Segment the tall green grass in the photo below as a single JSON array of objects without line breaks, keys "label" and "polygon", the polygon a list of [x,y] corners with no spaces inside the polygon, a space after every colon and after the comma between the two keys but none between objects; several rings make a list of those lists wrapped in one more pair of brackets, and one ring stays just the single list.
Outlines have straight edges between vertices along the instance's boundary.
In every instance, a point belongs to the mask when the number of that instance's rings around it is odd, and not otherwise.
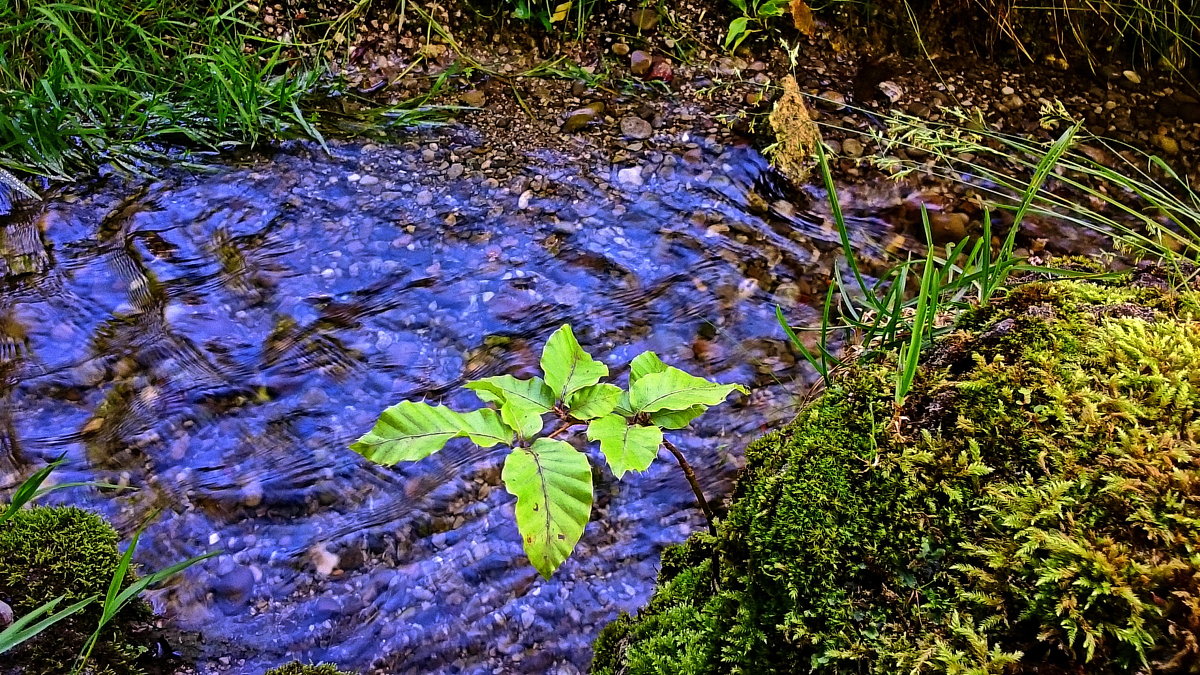
[{"label": "tall green grass", "polygon": [[294,47],[253,38],[253,29],[237,17],[243,3],[220,0],[208,6],[159,0],[6,0],[0,6],[0,162],[10,167],[63,179],[100,161],[113,161],[177,142],[214,148],[233,143],[252,144],[265,137],[321,136],[301,111],[300,101],[315,86],[319,72],[293,54]]},{"label": "tall green grass", "polygon": [[[1155,259],[1174,265],[1182,261],[1200,262],[1200,196],[1185,176],[1178,173],[1161,157],[1089,133],[1058,108],[1047,108],[1044,121],[1045,125],[1067,124],[1076,130],[1063,148],[1052,173],[1046,176],[1055,183],[1055,189],[1040,192],[1018,207],[1020,215],[1031,214],[1111,236],[1117,247],[1134,259]],[[957,181],[968,180],[975,191],[997,201],[1007,201],[1024,190],[1023,175],[1037,167],[1047,144],[1016,135],[999,133],[959,112],[957,121],[933,123],[897,113],[885,118],[888,129],[873,132],[882,149],[876,164],[899,175],[916,172]],[[920,162],[898,159],[895,150],[912,147],[930,156]]]},{"label": "tall green grass", "polygon": [[1031,29],[1030,26],[1052,26],[1057,42],[1072,41],[1098,65],[1112,60],[1103,48],[1119,52],[1135,60],[1158,63],[1172,70],[1196,63],[1200,55],[1200,0],[993,0],[997,25],[1020,46],[1019,31],[1023,22],[1026,34],[1045,34],[1045,29]]},{"label": "tall green grass", "polygon": [[1099,276],[1034,264],[1017,254],[1016,241],[1021,222],[1040,200],[1054,197],[1042,189],[1070,148],[1080,127],[1076,124],[1063,132],[1030,167],[1030,176],[1017,192],[1013,221],[999,247],[994,247],[992,211],[986,208],[979,233],[945,247],[941,253],[934,244],[928,214],[922,208],[922,222],[927,245],[926,255],[920,259],[912,256],[891,266],[874,282],[869,284],[860,270],[824,148],[817,144],[817,166],[825,187],[832,219],[841,242],[846,275],[837,266],[826,295],[820,326],[804,329],[818,332],[815,349],[808,346],[777,306],[776,317],[794,347],[825,381],[843,361],[832,345],[839,340],[850,345],[854,358],[868,358],[881,353],[896,353],[897,371],[895,401],[899,408],[913,385],[922,348],[942,330],[948,330],[953,315],[962,309],[987,302],[1004,289],[1006,281],[1016,272],[1033,272],[1060,277]]},{"label": "tall green grass", "polygon": [[[857,18],[864,23],[908,27],[923,51],[926,37],[942,46],[960,49],[971,43],[990,48],[1000,45],[1033,61],[1038,55],[1087,61],[1092,68],[1130,62],[1140,67],[1149,63],[1175,72],[1200,65],[1200,0],[810,0],[813,11],[828,18],[836,15],[841,23]],[[741,0],[729,0],[740,7]]]},{"label": "tall green grass", "polygon": [[[182,146],[218,149],[276,139],[305,137],[322,141],[321,123],[346,113],[321,114],[324,65],[315,60],[321,45],[292,44],[266,39],[244,18],[246,1],[220,0],[209,3],[167,0],[0,0],[0,165],[63,180],[102,162],[133,164],[140,158],[158,156],[166,148]],[[365,106],[376,122],[394,122],[406,105],[383,109]]]}]

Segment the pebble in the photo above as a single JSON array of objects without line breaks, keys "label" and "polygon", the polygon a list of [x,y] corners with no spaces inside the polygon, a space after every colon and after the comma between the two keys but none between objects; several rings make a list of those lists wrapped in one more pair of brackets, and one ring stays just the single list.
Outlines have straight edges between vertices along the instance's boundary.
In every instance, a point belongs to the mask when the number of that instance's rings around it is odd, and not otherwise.
[{"label": "pebble", "polygon": [[903,97],[904,91],[897,83],[890,81],[884,81],[879,83],[878,88],[893,104]]},{"label": "pebble", "polygon": [[1010,86],[1006,86],[1001,89],[1001,94],[1004,96],[1011,96],[1015,94],[1015,89]]},{"label": "pebble", "polygon": [[842,151],[847,157],[856,158],[861,156],[864,152],[864,146],[859,140],[852,138],[847,138],[842,143]]},{"label": "pebble", "polygon": [[464,165],[460,163],[455,163],[450,166],[446,174],[448,179],[453,180],[457,179],[462,176],[465,170]]},{"label": "pebble", "polygon": [[365,560],[365,555],[363,547],[360,543],[353,543],[345,548],[339,556],[338,568],[344,570],[355,570],[361,568]]},{"label": "pebble", "polygon": [[1180,149],[1177,141],[1171,137],[1163,134],[1153,134],[1150,139],[1164,152],[1169,155],[1178,154]]},{"label": "pebble", "polygon": [[339,562],[339,556],[332,553],[322,546],[316,545],[310,551],[310,558],[318,574],[322,576],[330,576],[337,567]]},{"label": "pebble", "polygon": [[621,131],[626,138],[638,140],[644,140],[650,138],[653,133],[653,129],[651,124],[645,120],[634,116],[626,116],[621,119],[620,123]]},{"label": "pebble", "polygon": [[482,91],[475,89],[464,92],[460,95],[460,99],[464,105],[475,107],[483,107],[486,103],[486,96]]},{"label": "pebble", "polygon": [[361,186],[369,186],[377,184],[381,181],[378,177],[371,175],[366,175],[361,177],[359,181],[358,181]]},{"label": "pebble", "polygon": [[625,56],[630,53],[630,49],[629,45],[623,42],[619,42],[612,45],[611,49],[614,54],[618,56]]},{"label": "pebble", "polygon": [[844,95],[836,91],[828,90],[819,94],[819,97],[816,102],[817,106],[826,110],[835,111],[842,109],[846,105],[846,100]]},{"label": "pebble", "polygon": [[632,12],[631,17],[632,22],[637,29],[641,31],[651,31],[659,24],[659,16],[657,10],[650,8],[642,8]]},{"label": "pebble", "polygon": [[1128,81],[1134,84],[1140,84],[1142,80],[1139,74],[1132,70],[1126,70],[1121,73]]},{"label": "pebble", "polygon": [[225,573],[214,575],[211,587],[213,593],[220,598],[235,604],[242,604],[251,597],[255,583],[254,575],[249,569],[243,566],[237,566]]},{"label": "pebble", "polygon": [[573,133],[582,129],[595,120],[598,114],[594,108],[590,107],[578,108],[569,115],[562,125],[561,130],[566,133]]},{"label": "pebble", "polygon": [[663,59],[655,61],[649,73],[647,78],[669,82],[673,80],[673,65],[669,60]]},{"label": "pebble", "polygon": [[2,601],[0,601],[0,627],[4,627],[10,625],[14,620],[14,615],[13,611],[9,605]]},{"label": "pebble", "polygon": [[416,197],[416,203],[422,206],[429,205],[433,200],[433,193],[427,189],[418,193]]},{"label": "pebble", "polygon": [[644,183],[641,173],[640,167],[628,167],[618,171],[618,179],[621,183],[629,185],[640,186]]},{"label": "pebble", "polygon": [[1015,110],[1024,106],[1024,102],[1022,98],[1016,94],[1012,94],[1007,96],[1002,100],[1002,104],[1010,110]]},{"label": "pebble", "polygon": [[967,236],[967,225],[970,219],[965,213],[955,212],[931,211],[929,215],[930,229],[935,242],[943,243],[960,241]]},{"label": "pebble", "polygon": [[311,616],[309,617],[309,621],[316,625],[335,617],[343,610],[339,602],[333,598],[325,597],[320,597],[314,604]]},{"label": "pebble", "polygon": [[649,74],[652,64],[652,58],[646,51],[638,50],[630,53],[630,70],[634,75],[643,76]]}]

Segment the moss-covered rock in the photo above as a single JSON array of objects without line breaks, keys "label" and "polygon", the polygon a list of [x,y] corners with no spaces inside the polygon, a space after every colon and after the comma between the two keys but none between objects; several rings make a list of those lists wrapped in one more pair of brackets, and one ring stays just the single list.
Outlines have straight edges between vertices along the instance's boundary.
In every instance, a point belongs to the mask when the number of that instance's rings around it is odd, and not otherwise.
[{"label": "moss-covered rock", "polygon": [[[12,606],[15,616],[22,616],[56,597],[63,596],[60,608],[89,597],[97,598],[92,604],[0,657],[0,673],[18,673],[22,675],[61,675],[70,671],[85,642],[98,625],[104,597],[119,564],[118,534],[106,521],[96,514],[73,507],[35,507],[22,510],[0,525],[0,599]],[[87,672],[97,675],[128,675],[143,672],[136,662],[145,650],[134,636],[134,627],[150,616],[149,607],[136,599],[125,607],[105,629],[92,652]],[[127,587],[136,577],[131,570],[126,576],[123,587]]]},{"label": "moss-covered rock", "polygon": [[[970,311],[926,353],[916,386],[900,410],[893,405],[894,372],[890,363],[861,364],[842,376],[790,425],[753,443],[718,538],[697,537],[665,555],[657,592],[647,607],[608,626],[596,643],[595,673],[1071,673],[1196,672],[1200,651],[1200,294],[1128,278],[1117,283],[1037,282],[1018,287],[993,304]],[[720,557],[719,591],[714,588],[710,558],[714,545]]]},{"label": "moss-covered rock", "polygon": [[338,670],[336,666],[327,663],[323,663],[312,665],[306,664],[296,661],[267,671],[264,675],[358,675],[355,673]]}]

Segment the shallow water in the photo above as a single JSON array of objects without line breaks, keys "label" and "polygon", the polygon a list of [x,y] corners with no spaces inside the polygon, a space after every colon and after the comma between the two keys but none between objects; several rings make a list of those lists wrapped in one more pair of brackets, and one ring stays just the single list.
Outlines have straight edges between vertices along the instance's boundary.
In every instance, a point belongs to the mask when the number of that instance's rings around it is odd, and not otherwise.
[{"label": "shallow water", "polygon": [[[472,154],[475,138],[459,129],[393,147],[337,145],[330,156],[306,144],[229,163],[210,173],[176,173],[151,181],[109,177],[54,196],[35,217],[43,243],[19,260],[26,274],[8,279],[0,293],[0,486],[65,452],[57,480],[103,480],[137,487],[129,492],[70,490],[61,499],[101,510],[126,534],[149,521],[137,558],[149,570],[216,548],[225,553],[180,575],[152,600],[183,628],[204,631],[200,672],[256,673],[292,658],[333,661],[345,667],[392,673],[569,673],[586,670],[595,633],[621,610],[634,611],[650,596],[661,549],[703,527],[687,484],[669,457],[619,483],[604,469],[598,474],[594,515],[574,556],[547,582],[525,562],[498,470],[504,451],[454,444],[424,462],[393,468],[374,467],[346,449],[386,406],[407,397],[467,408],[479,403],[458,388],[465,380],[503,373],[533,375],[544,337],[569,322],[585,346],[619,373],[631,357],[648,348],[688,371],[753,388],[673,437],[689,456],[714,502],[728,491],[745,445],[768,426],[792,416],[812,373],[798,366],[773,316],[777,303],[798,323],[812,323],[837,246],[835,236],[807,206],[821,196],[786,193],[753,149],[692,144],[700,152],[651,154],[640,185],[619,182],[616,165],[580,169],[572,159],[542,152],[490,166],[493,181],[471,169],[450,179],[445,165]],[[851,216],[858,247],[874,253],[898,236],[884,219]]]}]

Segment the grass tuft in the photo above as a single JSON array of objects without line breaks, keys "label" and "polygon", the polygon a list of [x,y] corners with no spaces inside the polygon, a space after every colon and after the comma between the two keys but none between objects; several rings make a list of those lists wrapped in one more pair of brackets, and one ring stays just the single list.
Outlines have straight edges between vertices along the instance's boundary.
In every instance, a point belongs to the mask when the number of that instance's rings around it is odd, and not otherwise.
[{"label": "grass tuft", "polygon": [[[165,150],[178,147],[219,149],[277,139],[308,138],[324,143],[321,127],[354,115],[324,116],[313,104],[336,84],[323,76],[326,68],[307,55],[322,52],[318,45],[303,45],[262,38],[242,16],[246,1],[220,0],[208,6],[159,0],[15,0],[0,4],[0,165],[64,181],[101,163],[114,162],[132,170],[139,160],[160,158]],[[412,105],[381,109],[366,105],[371,121],[404,122]],[[425,121],[429,110],[417,110],[410,121]]]}]

